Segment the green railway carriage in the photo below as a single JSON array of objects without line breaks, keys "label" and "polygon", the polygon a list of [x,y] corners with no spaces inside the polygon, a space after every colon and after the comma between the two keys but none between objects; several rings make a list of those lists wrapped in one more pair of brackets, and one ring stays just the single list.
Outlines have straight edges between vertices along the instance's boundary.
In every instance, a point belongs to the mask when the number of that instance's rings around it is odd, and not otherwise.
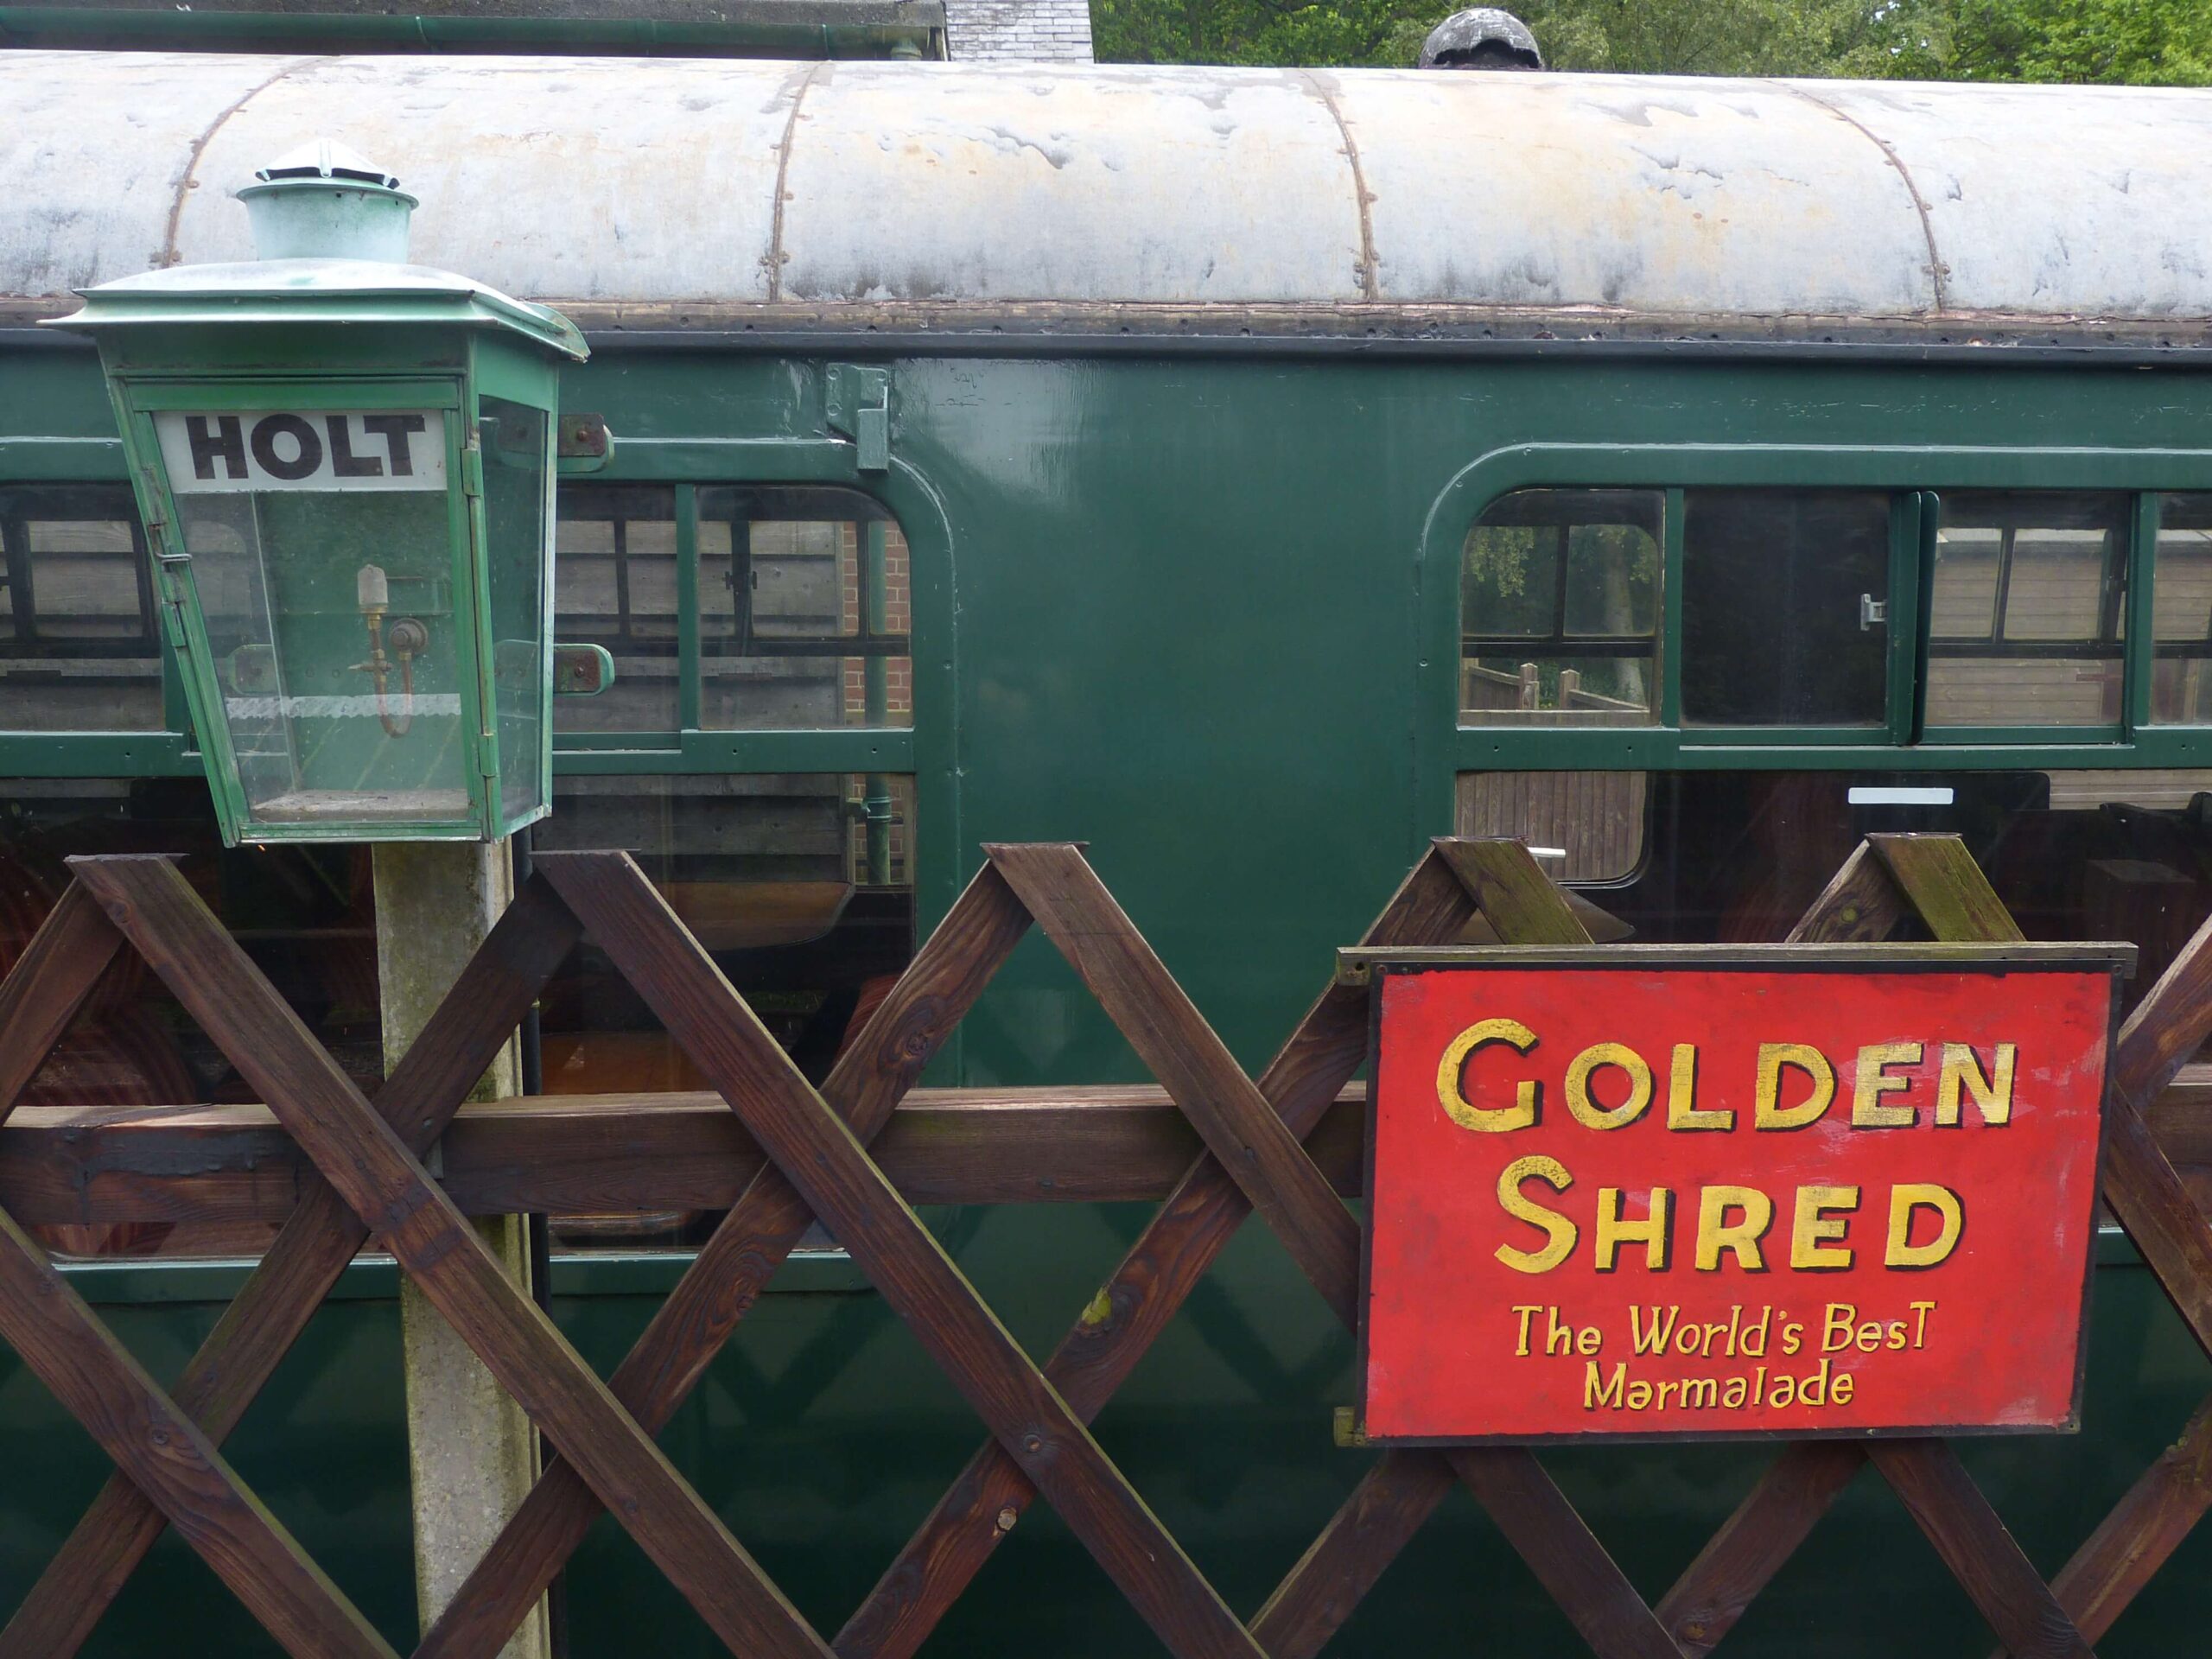
[{"label": "green railway carriage", "polygon": [[[609,648],[617,685],[557,711],[555,810],[538,847],[628,847],[814,1077],[995,841],[1074,837],[1242,1062],[1260,1065],[1432,836],[1516,833],[1643,939],[1777,938],[1863,832],[1956,830],[2033,937],[2133,939],[2150,979],[2212,906],[2212,278],[2206,270],[2212,94],[1446,74],[16,54],[2,58],[0,252],[0,957],[13,960],[79,851],[171,850],[350,1071],[378,1076],[376,983],[365,855],[220,846],[155,605],[94,356],[33,323],[69,308],[68,290],[162,263],[237,257],[246,231],[227,188],[301,137],[323,132],[391,166],[422,199],[417,257],[568,310],[594,347],[563,395],[618,435],[610,467],[560,487],[558,634]],[[794,1261],[662,1442],[821,1629],[857,1604],[979,1437],[973,1419],[855,1271],[828,1248]],[[1327,1426],[1350,1393],[1351,1346],[1274,1244],[1249,1229],[1100,1421],[1100,1437],[1236,1607],[1255,1607],[1360,1473]],[[239,1468],[396,1641],[412,1635],[393,1270],[365,1259],[233,1440]],[[2203,1358],[2116,1235],[2098,1272],[2084,1433],[1971,1449],[1969,1464],[2039,1566],[2051,1572],[2197,1404]],[[1862,1482],[1738,1628],[1732,1652],[1963,1652],[1985,1633],[1895,1503]],[[1456,1494],[1338,1638],[1347,1654],[1458,1651],[1479,1610],[1490,1650],[1573,1653],[1575,1634],[1475,1508]],[[1146,1630],[1040,1505],[925,1653],[1118,1655],[1153,1650]],[[1656,1595],[1749,1484],[1761,1454],[1714,1447],[1559,1456],[1559,1476],[1639,1586]],[[943,1236],[1033,1352],[1050,1345],[1143,1219],[1122,1208],[1038,1205],[943,1214]],[[1141,1075],[1125,1046],[1047,948],[1032,942],[993,985],[932,1075],[943,1083],[1095,1083]],[[116,977],[32,1090],[47,1103],[236,1101],[243,1085],[145,976]],[[213,1320],[255,1235],[70,1229],[75,1279],[163,1376]],[[29,1376],[0,1361],[0,1604],[26,1587],[105,1470]],[[565,1218],[553,1290],[564,1327],[605,1370],[679,1270],[695,1217]],[[588,949],[548,994],[541,1015],[543,1092],[690,1086],[690,1067]],[[707,1632],[620,1535],[603,1527],[568,1577],[575,1653],[708,1653]],[[202,1567],[166,1540],[87,1652],[175,1651],[177,1598],[200,1611],[192,1650],[265,1650]],[[2100,1646],[2110,1655],[2189,1650],[2203,1542],[2191,1542]]]}]

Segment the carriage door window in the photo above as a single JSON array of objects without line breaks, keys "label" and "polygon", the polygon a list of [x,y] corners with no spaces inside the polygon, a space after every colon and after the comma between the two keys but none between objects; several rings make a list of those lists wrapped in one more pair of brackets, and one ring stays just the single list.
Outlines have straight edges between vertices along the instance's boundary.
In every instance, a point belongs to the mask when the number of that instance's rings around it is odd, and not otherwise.
[{"label": "carriage door window", "polygon": [[877,503],[855,491],[832,488],[727,486],[699,491],[699,573],[701,725],[707,729],[819,728],[843,726],[912,727],[913,720],[909,631],[910,598],[907,547],[898,526]]},{"label": "carriage door window", "polygon": [[1931,582],[1926,723],[1929,728],[2117,728],[2121,718],[2124,598],[2128,502],[2125,496],[1961,491],[1943,495]]},{"label": "carriage door window", "polygon": [[2157,724],[2212,725],[2212,494],[2170,494],[2160,497],[2154,581],[2154,664],[2152,671],[2152,719]]},{"label": "carriage door window", "polygon": [[1663,494],[1655,490],[1538,490],[1516,492],[1495,502],[1470,532],[1463,550],[1461,712],[1467,721],[1565,725],[1650,725],[1657,708],[1656,641],[1661,581]]},{"label": "carriage door window", "polygon": [[1831,490],[1693,489],[1684,492],[1681,710],[1686,727],[1871,728],[1886,724],[1891,505],[1885,492]]}]

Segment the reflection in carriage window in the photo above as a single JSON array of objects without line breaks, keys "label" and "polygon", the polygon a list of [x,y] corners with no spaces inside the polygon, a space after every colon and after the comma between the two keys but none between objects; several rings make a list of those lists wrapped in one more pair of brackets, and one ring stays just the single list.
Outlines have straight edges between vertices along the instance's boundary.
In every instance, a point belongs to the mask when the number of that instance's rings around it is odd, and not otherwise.
[{"label": "reflection in carriage window", "polygon": [[555,634],[563,642],[596,643],[607,648],[615,663],[615,683],[600,696],[554,699],[556,733],[621,732],[674,733],[679,725],[677,543],[674,491],[667,486],[563,484],[556,493]]},{"label": "reflection in carriage window", "polygon": [[1542,489],[1516,492],[1492,504],[1469,533],[1463,550],[1461,710],[1465,721],[1580,726],[1649,724],[1655,719],[1663,495],[1657,491]]},{"label": "reflection in carriage window", "polygon": [[2128,499],[2120,494],[1966,492],[1944,494],[1931,583],[1926,723],[1930,727],[2094,727],[2120,723]]},{"label": "reflection in carriage window", "polygon": [[161,647],[148,566],[132,492],[124,485],[10,486],[0,490],[0,728],[18,731],[160,730],[162,725]]},{"label": "reflection in carriage window", "polygon": [[745,486],[699,491],[701,725],[709,729],[810,728],[851,725],[906,727],[912,723],[908,550],[897,524],[869,497],[845,489]]},{"label": "reflection in carriage window", "polygon": [[[374,1092],[383,1077],[370,848],[365,845],[222,848],[206,783],[183,779],[0,779],[0,973],[12,968],[68,884],[67,856],[86,854],[175,855],[183,875],[315,1038],[364,1091]],[[134,952],[124,950],[110,964],[78,1017],[22,1096],[24,1109],[100,1107],[116,1113],[197,1104],[243,1105],[259,1096]],[[251,1255],[268,1247],[276,1223],[239,1220],[64,1224],[36,1229],[48,1248],[77,1255]]]},{"label": "reflection in carriage window", "polygon": [[[1958,835],[2030,940],[2113,939],[2135,943],[2141,955],[2122,998],[2133,1005],[2158,980],[2212,907],[2212,770],[1892,771],[1733,770],[1662,772],[1649,775],[1648,841],[1631,879],[1589,896],[1643,943],[1761,943],[1783,938],[1867,835],[1899,832]],[[1899,938],[1924,938],[1924,927],[1909,918]]]},{"label": "reflection in carriage window", "polygon": [[1684,492],[1681,716],[1685,726],[1875,727],[1885,721],[1886,630],[1880,619],[1888,599],[1890,501],[1885,492],[1819,489],[1694,489]]},{"label": "reflection in carriage window", "polygon": [[2191,493],[2161,496],[2153,580],[2154,659],[2152,679],[2152,720],[2158,724],[2212,724],[2212,494]]},{"label": "reflection in carriage window", "polygon": [[[915,937],[912,778],[797,774],[556,777],[553,814],[532,831],[537,849],[626,848],[806,1075],[819,1084],[912,957]],[[541,1084],[546,1094],[583,1095],[707,1089],[705,1079],[593,941],[586,939],[542,999]],[[677,1242],[699,1235],[709,1217],[674,1214],[556,1218],[556,1233],[571,1243]],[[888,812],[871,822],[861,810],[864,797],[880,791]]]}]

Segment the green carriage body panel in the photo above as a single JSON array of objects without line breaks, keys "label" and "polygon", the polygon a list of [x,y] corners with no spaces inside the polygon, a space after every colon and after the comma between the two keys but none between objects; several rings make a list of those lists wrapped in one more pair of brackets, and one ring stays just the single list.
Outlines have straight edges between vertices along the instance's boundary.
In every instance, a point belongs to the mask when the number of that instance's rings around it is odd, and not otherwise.
[{"label": "green carriage body panel", "polygon": [[[2130,741],[1886,745],[1637,731],[1461,731],[1456,709],[1459,545],[1495,494],[1541,483],[2212,490],[2212,375],[2188,365],[1691,350],[1364,355],[1322,345],[1173,353],[1027,347],[1004,354],[664,348],[607,342],[563,382],[565,407],[601,413],[622,438],[607,480],[847,484],[890,506],[912,549],[914,730],[729,734],[556,746],[556,772],[621,775],[818,768],[914,775],[918,925],[941,917],[988,841],[1079,838],[1109,887],[1244,1065],[1259,1067],[1431,837],[1452,830],[1455,773],[1483,768],[1968,772],[2212,766],[2212,731],[2145,729]],[[661,1442],[821,1629],[835,1630],[976,1445],[975,1421],[872,1292],[831,1265],[800,1263],[766,1298]],[[1367,1455],[1333,1447],[1330,1409],[1351,1399],[1351,1344],[1271,1241],[1248,1227],[1098,1425],[1102,1440],[1236,1608],[1255,1609],[1357,1478]],[[232,1442],[240,1470],[397,1642],[411,1634],[396,1300],[389,1267],[357,1266]],[[1968,1463],[2038,1567],[2051,1572],[2196,1408],[2202,1360],[2149,1275],[2115,1238],[2096,1277],[2085,1426],[2080,1437],[1968,1447]],[[1856,1485],[1732,1638],[1746,1654],[1957,1653],[1984,1639],[1973,1610],[1885,1489]],[[1477,1599],[1497,1651],[1578,1653],[1573,1632],[1462,1493],[1453,1495],[1345,1630],[1338,1652],[1451,1651]],[[1153,1650],[1135,1618],[1041,1505],[1015,1531],[928,1652],[1117,1656]],[[1565,1452],[1548,1461],[1641,1589],[1656,1597],[1750,1484],[1760,1450],[1713,1448]],[[1046,1351],[1143,1224],[1141,1208],[1038,1205],[958,1213],[945,1224],[963,1264],[1033,1353]],[[991,987],[931,1081],[1014,1084],[1135,1080],[1136,1061],[1047,946],[1030,940]],[[90,1444],[12,1363],[0,1370],[0,1436],[16,1478],[0,1522],[0,1602],[20,1594],[105,1471]],[[120,461],[92,357],[52,348],[0,352],[0,476],[119,479]],[[576,1652],[709,1653],[703,1629],[606,1522],[569,1578]],[[172,1375],[239,1276],[226,1267],[146,1264],[77,1271],[157,1376]],[[265,1652],[202,1569],[169,1539],[87,1650],[122,1656],[164,1648],[177,1593],[210,1609],[204,1651]],[[609,1369],[681,1263],[561,1260],[557,1313],[588,1359]],[[182,735],[0,739],[0,769],[15,775],[191,775],[199,766]],[[865,474],[825,423],[825,369],[860,360],[890,372],[890,467]],[[2212,1556],[2187,1544],[2100,1651],[2182,1651],[2198,1624],[2190,1587]]]}]

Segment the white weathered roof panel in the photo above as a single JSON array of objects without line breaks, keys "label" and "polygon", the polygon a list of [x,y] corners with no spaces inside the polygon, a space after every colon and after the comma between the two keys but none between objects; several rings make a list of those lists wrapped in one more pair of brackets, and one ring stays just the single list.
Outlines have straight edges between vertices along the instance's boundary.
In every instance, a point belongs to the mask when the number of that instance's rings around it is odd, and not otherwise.
[{"label": "white weathered roof panel", "polygon": [[783,296],[813,301],[958,300],[1158,302],[1297,302],[1357,293],[1358,215],[1341,142],[1324,107],[1294,74],[1279,72],[1160,73],[1126,67],[1013,67],[982,71],[957,66],[825,65],[805,99],[787,177]]},{"label": "white weathered roof panel", "polygon": [[1830,111],[1781,84],[1435,72],[1332,77],[1360,156],[1371,204],[1381,298],[1543,307],[1600,306],[1705,315],[1838,314],[1889,316],[1922,313],[1932,304],[1927,245],[1905,186],[1876,146]]},{"label": "white weathered roof panel", "polygon": [[0,301],[58,309],[69,290],[171,262],[236,259],[250,253],[243,210],[229,194],[257,166],[308,138],[327,136],[391,169],[421,200],[413,256],[535,300],[619,308],[874,307],[1496,308],[1631,318],[2169,322],[2212,320],[2212,92],[1681,80],[1587,76],[1002,65],[374,57],[325,59],[17,52],[0,56],[0,161],[13,188],[0,201]]}]

